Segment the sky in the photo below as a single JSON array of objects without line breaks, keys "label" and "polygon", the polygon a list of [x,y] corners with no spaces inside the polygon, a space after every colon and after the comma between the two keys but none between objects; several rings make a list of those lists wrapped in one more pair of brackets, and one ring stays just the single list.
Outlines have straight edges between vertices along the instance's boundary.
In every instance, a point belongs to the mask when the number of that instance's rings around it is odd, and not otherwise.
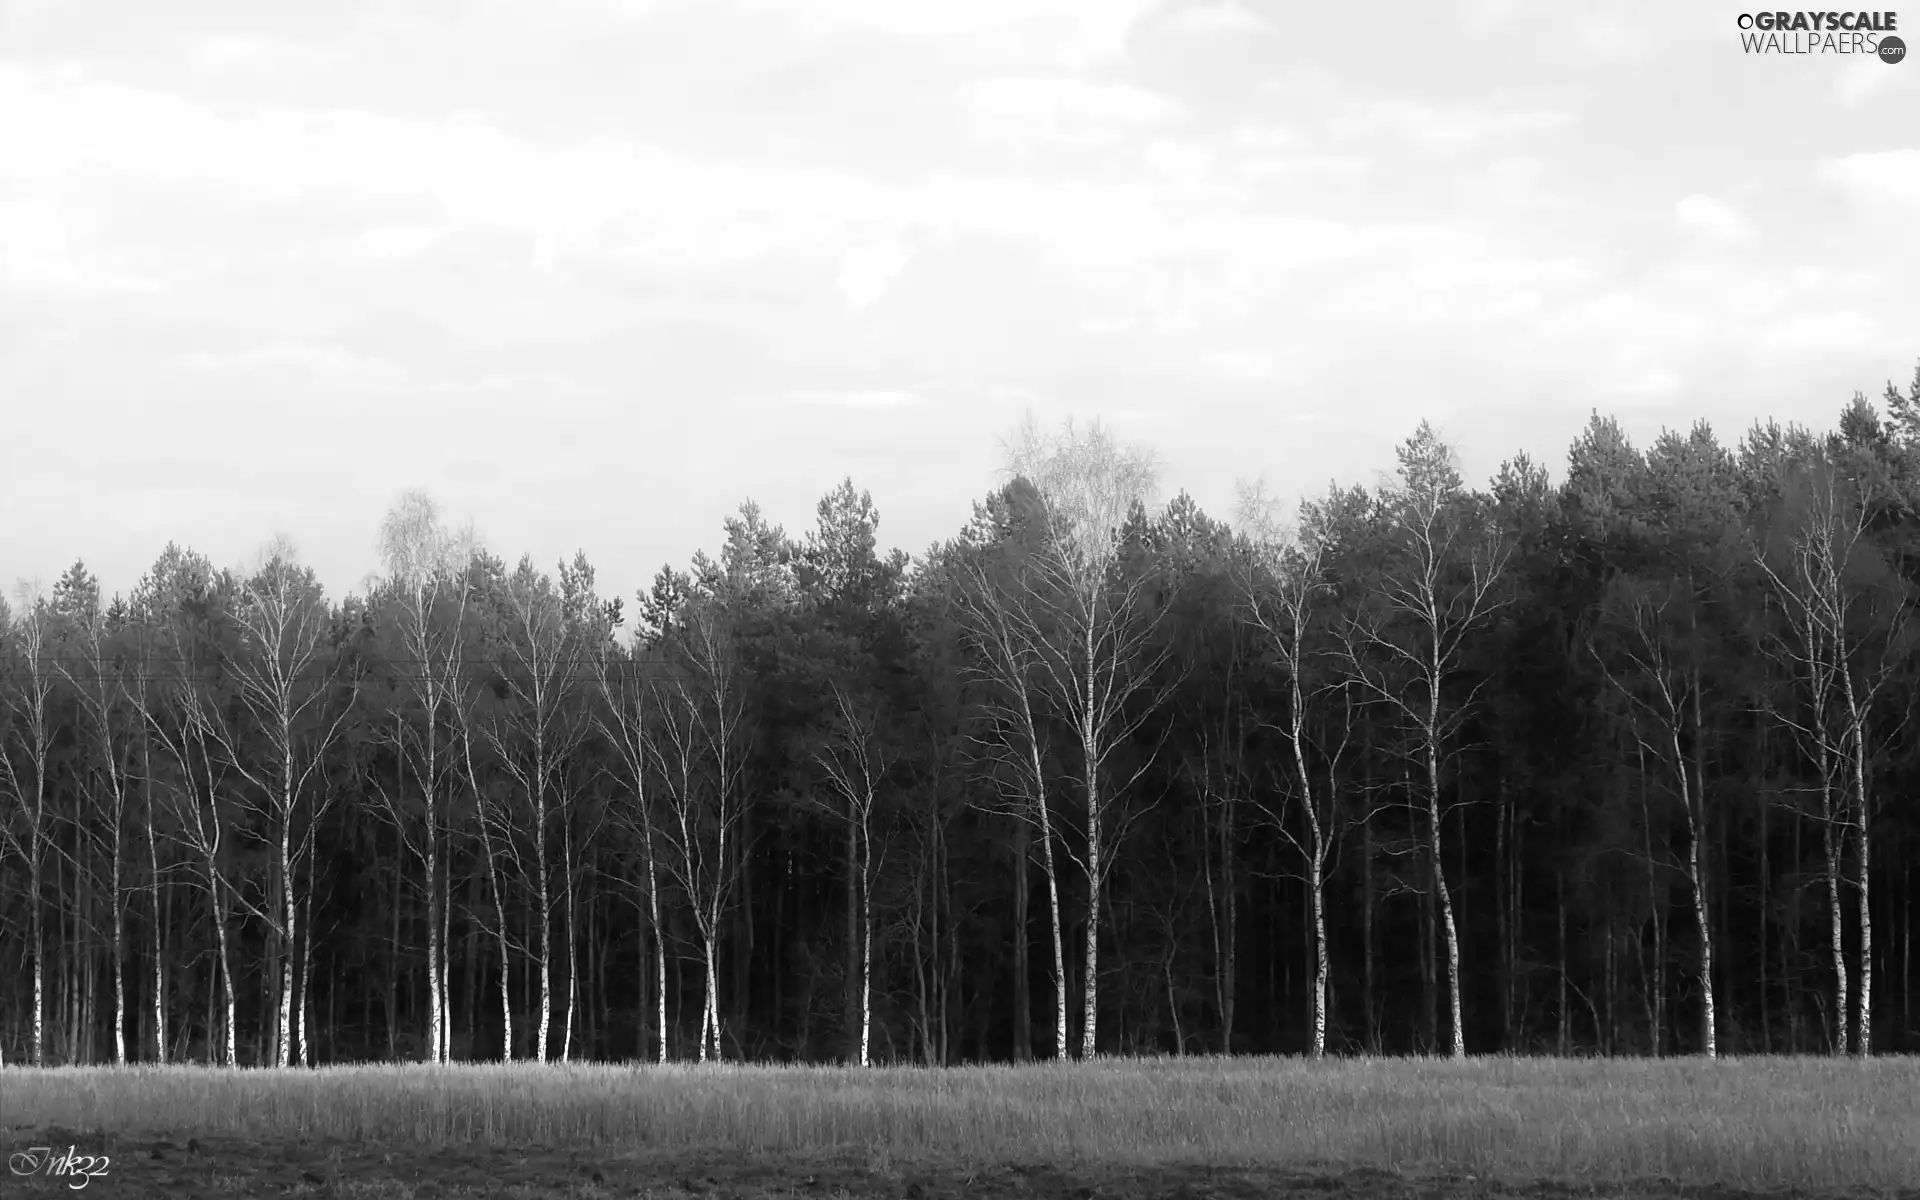
[{"label": "sky", "polygon": [[[1003,442],[1023,418],[1099,420],[1159,454],[1165,487],[1226,518],[1242,478],[1289,497],[1376,478],[1423,417],[1457,445],[1470,482],[1522,450],[1556,471],[1592,409],[1617,416],[1637,442],[1704,417],[1731,443],[1759,416],[1828,426],[1853,393],[1912,378],[1920,338],[1920,60],[1744,54],[1733,3],[1456,0],[1350,5],[1217,0],[428,0],[400,5],[351,0],[0,0],[0,580],[52,580],[82,557],[110,592],[130,589],[170,539],[237,567],[282,533],[337,595],[375,571],[379,518],[405,489],[422,488],[508,561],[589,554],[604,595],[632,595],[662,566],[718,546],[724,517],[747,498],[797,536],[842,476],[874,494],[884,542],[917,553],[954,533],[1000,477]],[[1920,8],[1899,27],[1920,45]]]}]

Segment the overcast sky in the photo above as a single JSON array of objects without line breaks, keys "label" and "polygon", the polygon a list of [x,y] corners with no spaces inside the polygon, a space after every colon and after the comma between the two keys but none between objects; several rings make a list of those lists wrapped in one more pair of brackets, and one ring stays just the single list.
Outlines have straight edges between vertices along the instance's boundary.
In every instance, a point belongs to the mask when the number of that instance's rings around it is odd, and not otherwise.
[{"label": "overcast sky", "polygon": [[1284,496],[1374,477],[1422,416],[1453,439],[1474,482],[1522,448],[1560,469],[1590,408],[1618,415],[1638,441],[1706,416],[1731,443],[1757,415],[1827,425],[1853,392],[1911,376],[1920,345],[1920,61],[1743,55],[1732,3],[1152,3],[1147,0],[546,0],[0,2],[0,576],[53,578],[82,556],[111,591],[129,588],[170,538],[235,566],[279,530],[338,594],[374,569],[374,529],[401,489],[424,487],[508,560],[589,552],[606,594],[632,594],[662,564],[717,545],[722,518],[748,496],[796,535],[843,474],[874,493],[886,542],[917,552],[954,532],[997,478],[998,442],[1024,415],[1100,417],[1161,453],[1168,485],[1229,516],[1235,478],[1261,476]]}]

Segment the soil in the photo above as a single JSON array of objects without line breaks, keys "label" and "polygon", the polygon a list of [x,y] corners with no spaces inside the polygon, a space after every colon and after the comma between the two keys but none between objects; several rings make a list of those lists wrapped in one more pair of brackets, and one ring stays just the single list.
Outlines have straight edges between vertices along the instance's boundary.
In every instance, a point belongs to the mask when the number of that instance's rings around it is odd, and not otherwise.
[{"label": "soil", "polygon": [[[1516,1183],[1437,1173],[1396,1173],[1364,1168],[1239,1167],[1169,1164],[1136,1167],[1110,1164],[907,1162],[851,1153],[754,1157],[726,1151],[636,1153],[535,1147],[432,1149],[410,1145],[323,1139],[267,1141],[193,1135],[179,1131],[139,1135],[14,1127],[7,1131],[7,1154],[37,1147],[108,1157],[104,1168],[86,1179],[48,1174],[0,1173],[0,1197],[73,1195],[146,1198],[301,1197],[365,1200],[522,1200],[627,1198],[761,1200],[784,1198],[898,1197],[907,1200],[954,1200],[993,1197],[1045,1200],[1238,1200],[1280,1196],[1333,1200],[1437,1200],[1442,1197],[1500,1197],[1512,1200],[1562,1200],[1623,1196],[1723,1200],[1762,1195],[1772,1200],[1811,1193],[1761,1192],[1662,1183],[1592,1186],[1550,1181]],[[1894,1194],[1890,1200],[1920,1200],[1918,1189]]]}]

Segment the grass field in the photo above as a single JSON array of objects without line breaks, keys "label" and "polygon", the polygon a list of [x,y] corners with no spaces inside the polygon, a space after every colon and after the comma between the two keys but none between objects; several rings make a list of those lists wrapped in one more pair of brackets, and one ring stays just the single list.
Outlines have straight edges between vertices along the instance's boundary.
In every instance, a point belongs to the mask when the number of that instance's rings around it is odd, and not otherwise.
[{"label": "grass field", "polygon": [[[1111,1059],[1090,1064],[924,1070],[730,1066],[378,1066],[289,1071],[171,1068],[4,1070],[0,1082],[10,1152],[64,1138],[117,1153],[128,1174],[95,1179],[104,1192],[122,1195],[136,1170],[150,1173],[140,1195],[243,1193],[337,1195],[939,1194],[950,1185],[967,1194],[1148,1194],[1227,1195],[1296,1187],[1387,1195],[1602,1187],[1609,1194],[1712,1189],[1893,1194],[1920,1187],[1920,1061],[1905,1059],[1552,1060],[1498,1058],[1469,1060]],[[278,1175],[240,1179],[221,1163],[274,1162]],[[477,1179],[447,1178],[449,1166],[488,1162]]]}]

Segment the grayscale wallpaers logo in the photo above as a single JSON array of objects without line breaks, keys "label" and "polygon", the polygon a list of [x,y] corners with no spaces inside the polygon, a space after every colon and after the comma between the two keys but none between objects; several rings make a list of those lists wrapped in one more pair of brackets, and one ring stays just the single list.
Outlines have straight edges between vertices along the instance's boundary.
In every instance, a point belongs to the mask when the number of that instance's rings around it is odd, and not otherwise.
[{"label": "grayscale wallpaers logo", "polygon": [[1897,33],[1897,12],[1881,12],[1768,12],[1739,14],[1737,21],[1744,52],[1751,54],[1800,55],[1823,54],[1872,55],[1889,64],[1903,61],[1907,48]]}]

